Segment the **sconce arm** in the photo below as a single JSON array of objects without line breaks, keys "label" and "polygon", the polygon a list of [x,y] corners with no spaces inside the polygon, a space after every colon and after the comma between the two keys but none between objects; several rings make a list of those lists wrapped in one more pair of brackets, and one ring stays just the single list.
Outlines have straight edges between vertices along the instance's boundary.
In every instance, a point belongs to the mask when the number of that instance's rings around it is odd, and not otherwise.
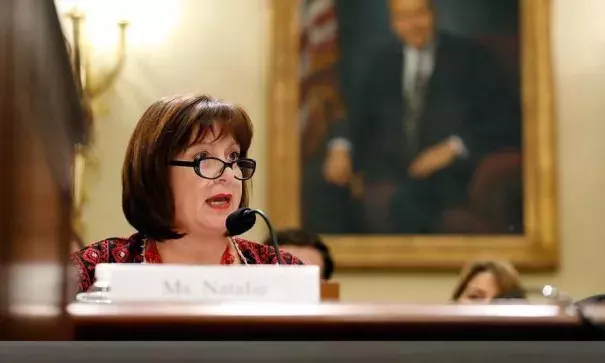
[{"label": "sconce arm", "polygon": [[92,84],[92,82],[87,82],[88,87],[87,92],[92,99],[93,99],[105,92],[108,88],[112,86],[115,81],[124,67],[126,56],[126,30],[129,22],[121,21],[119,24],[119,39],[117,59],[115,64],[108,73],[102,77],[98,77],[102,80],[96,85]]}]

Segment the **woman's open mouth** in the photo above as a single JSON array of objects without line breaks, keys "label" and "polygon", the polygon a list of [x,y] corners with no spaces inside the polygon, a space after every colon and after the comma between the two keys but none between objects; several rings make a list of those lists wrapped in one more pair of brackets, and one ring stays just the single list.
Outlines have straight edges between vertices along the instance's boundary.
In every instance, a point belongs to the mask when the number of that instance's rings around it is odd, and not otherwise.
[{"label": "woman's open mouth", "polygon": [[230,207],[230,203],[233,195],[229,194],[222,193],[213,196],[207,199],[206,202],[211,208],[220,210],[227,209]]}]

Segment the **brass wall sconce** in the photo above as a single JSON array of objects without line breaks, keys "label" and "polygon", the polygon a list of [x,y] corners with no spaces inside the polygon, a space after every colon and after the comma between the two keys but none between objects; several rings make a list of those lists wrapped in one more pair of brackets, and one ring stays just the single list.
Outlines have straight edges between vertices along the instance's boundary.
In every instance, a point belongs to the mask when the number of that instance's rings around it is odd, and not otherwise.
[{"label": "brass wall sconce", "polygon": [[[105,72],[100,71],[100,67],[93,67],[91,54],[89,46],[94,48],[95,44],[88,44],[84,35],[84,30],[86,14],[76,6],[65,14],[71,25],[70,55],[74,74],[81,92],[82,104],[85,111],[86,122],[89,126],[90,134],[89,139],[93,138],[94,133],[93,122],[95,116],[93,110],[93,101],[114,85],[124,66],[126,57],[126,33],[129,23],[125,20],[117,22],[118,30],[117,57],[111,67]],[[76,145],[76,152],[73,167],[74,186],[73,197],[74,201],[73,226],[76,233],[74,242],[78,247],[82,247],[86,244],[83,242],[84,224],[82,219],[83,209],[87,201],[87,195],[84,185],[85,172],[91,169],[95,170],[97,162],[91,153],[91,140],[83,145]]]},{"label": "brass wall sconce", "polygon": [[128,26],[128,22],[124,20],[118,22],[119,32],[119,36],[117,50],[117,58],[114,64],[107,73],[100,75],[93,75],[91,68],[91,59],[85,51],[86,47],[83,35],[83,26],[85,22],[85,14],[76,7],[66,14],[70,20],[72,29],[72,62],[76,76],[80,83],[85,96],[89,100],[93,100],[106,91],[112,86],[123,68],[126,56],[126,30]]}]

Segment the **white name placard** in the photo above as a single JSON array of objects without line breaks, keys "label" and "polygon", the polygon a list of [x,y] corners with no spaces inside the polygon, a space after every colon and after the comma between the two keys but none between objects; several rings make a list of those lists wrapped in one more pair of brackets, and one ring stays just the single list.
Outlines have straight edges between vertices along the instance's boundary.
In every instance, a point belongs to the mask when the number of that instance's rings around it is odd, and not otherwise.
[{"label": "white name placard", "polygon": [[207,302],[211,303],[230,302],[267,302],[320,303],[320,272],[318,266],[282,265],[203,266],[156,264],[99,264],[96,268],[97,285],[107,286],[109,290],[107,296],[111,302]]}]

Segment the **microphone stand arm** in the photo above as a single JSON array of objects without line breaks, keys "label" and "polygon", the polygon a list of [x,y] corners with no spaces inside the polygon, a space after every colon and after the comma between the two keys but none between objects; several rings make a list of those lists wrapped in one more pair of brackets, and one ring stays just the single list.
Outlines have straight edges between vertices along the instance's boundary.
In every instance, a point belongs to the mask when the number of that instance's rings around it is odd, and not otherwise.
[{"label": "microphone stand arm", "polygon": [[278,241],[277,243],[277,238],[272,225],[269,220],[269,219],[266,214],[262,211],[257,209],[251,209],[251,211],[261,216],[267,224],[272,243],[276,253],[279,265],[283,265],[284,263],[279,248]]}]

